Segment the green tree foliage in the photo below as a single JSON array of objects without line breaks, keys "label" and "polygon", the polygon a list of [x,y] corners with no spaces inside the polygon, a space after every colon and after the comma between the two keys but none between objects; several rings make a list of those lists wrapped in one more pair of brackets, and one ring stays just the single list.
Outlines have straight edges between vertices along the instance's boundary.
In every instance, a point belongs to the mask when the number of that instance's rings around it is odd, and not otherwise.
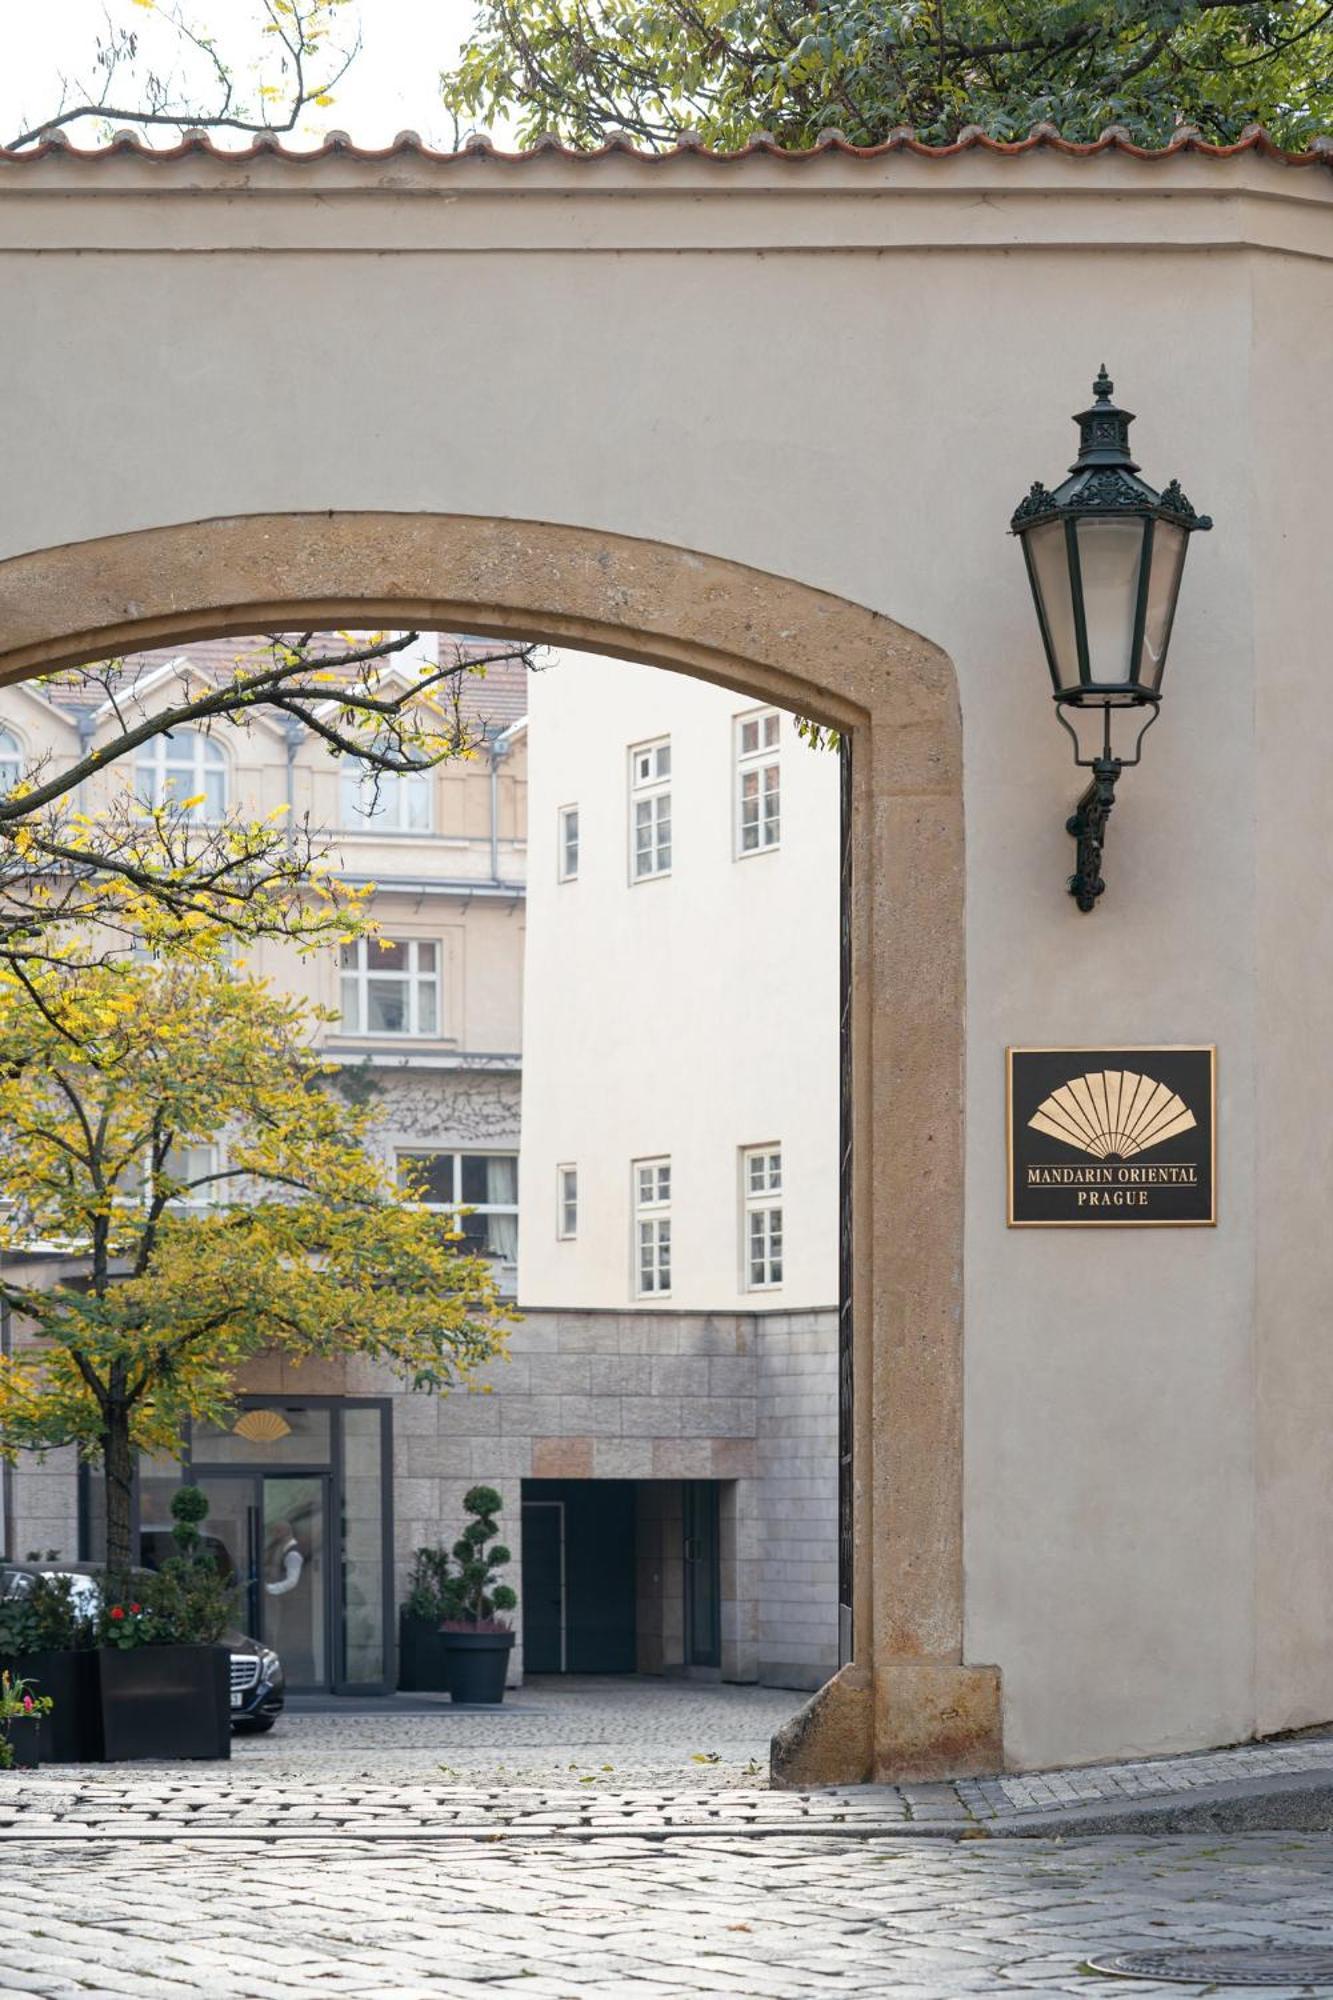
[{"label": "green tree foliage", "polygon": [[1333,7],[1318,0],[882,0],[739,0],[480,0],[477,25],[454,73],[444,79],[445,102],[459,119],[515,114],[525,140],[549,130],[574,145],[596,145],[618,128],[650,148],[668,145],[688,129],[713,148],[738,148],[764,130],[787,148],[808,148],[834,128],[855,144],[876,144],[901,127],[934,144],[949,143],[971,125],[1000,140],[1023,136],[1038,122],[1050,123],[1069,139],[1088,140],[1115,124],[1146,145],[1164,145],[1183,122],[1211,141],[1233,142],[1248,123],[1262,122],[1281,143],[1298,148],[1333,124]]},{"label": "green tree foliage", "polygon": [[176,956],[159,965],[31,966],[22,980],[0,971],[0,1250],[23,1251],[36,1242],[68,1253],[68,1274],[49,1286],[19,1283],[11,1258],[0,1276],[0,1298],[33,1334],[0,1359],[0,1452],[74,1444],[105,1469],[108,1568],[130,1568],[130,1500],[135,1450],[178,1452],[186,1420],[230,1422],[236,1373],[251,1354],[278,1350],[292,1359],[357,1355],[391,1365],[419,1390],[447,1390],[502,1350],[507,1318],[486,1259],[462,1253],[457,1220],[405,1201],[389,1167],[368,1148],[372,1115],[329,1088],[309,1044],[318,1013],[214,964]]}]

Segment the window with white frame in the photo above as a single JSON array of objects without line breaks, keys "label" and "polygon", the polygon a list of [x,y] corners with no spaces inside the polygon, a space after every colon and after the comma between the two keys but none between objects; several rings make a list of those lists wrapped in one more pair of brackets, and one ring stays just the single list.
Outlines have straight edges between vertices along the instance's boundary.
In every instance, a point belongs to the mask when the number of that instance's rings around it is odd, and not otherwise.
[{"label": "window with white frame", "polygon": [[429,1037],[440,1033],[440,944],[431,940],[364,937],[340,947],[341,1030],[349,1035]]},{"label": "window with white frame", "polygon": [[342,767],[342,824],[348,831],[429,833],[432,823],[431,800],[433,771],[396,772],[379,770],[358,758],[346,758]]},{"label": "window with white frame", "polygon": [[668,737],[630,749],[630,870],[632,883],[670,873],[672,863],[671,812],[671,745]]},{"label": "window with white frame", "polygon": [[163,1163],[163,1177],[179,1187],[167,1205],[170,1212],[201,1212],[218,1204],[220,1191],[216,1177],[221,1170],[221,1155],[216,1144],[204,1143],[170,1148]]},{"label": "window with white frame", "polygon": [[579,868],[580,822],[578,806],[568,806],[560,809],[558,817],[558,879],[563,882],[572,881],[578,878]]},{"label": "window with white frame", "polygon": [[17,737],[8,729],[0,727],[0,796],[7,794],[18,784],[22,773],[22,749]]},{"label": "window with white frame", "polygon": [[[165,1204],[167,1211],[174,1214],[202,1212],[216,1205],[222,1198],[217,1177],[222,1170],[221,1149],[214,1143],[206,1142],[169,1147],[160,1167],[161,1180],[175,1189]],[[151,1151],[146,1151],[125,1163],[117,1181],[116,1200],[148,1206],[153,1197],[154,1188]]]},{"label": "window with white frame", "polygon": [[510,1265],[516,1263],[518,1235],[518,1155],[411,1149],[399,1149],[396,1156],[398,1182],[403,1191],[431,1210],[450,1211],[468,1210],[458,1219],[465,1249]]},{"label": "window with white frame", "polygon": [[668,1158],[635,1161],[633,1169],[634,1185],[636,1291],[639,1297],[667,1296],[671,1290],[671,1163]]},{"label": "window with white frame", "polygon": [[557,1167],[557,1236],[559,1240],[573,1240],[578,1234],[578,1171],[575,1165],[564,1164]]},{"label": "window with white frame", "polygon": [[182,728],[158,735],[140,747],[135,760],[135,795],[150,808],[193,801],[189,816],[206,822],[222,820],[228,807],[228,769],[226,755],[220,745],[202,731]]},{"label": "window with white frame", "polygon": [[767,1146],[746,1149],[742,1155],[742,1217],[745,1288],[749,1290],[775,1289],[783,1283],[782,1155],[779,1147]]},{"label": "window with white frame", "polygon": [[774,709],[735,717],[736,771],[736,850],[739,858],[777,848],[781,837],[780,714]]}]

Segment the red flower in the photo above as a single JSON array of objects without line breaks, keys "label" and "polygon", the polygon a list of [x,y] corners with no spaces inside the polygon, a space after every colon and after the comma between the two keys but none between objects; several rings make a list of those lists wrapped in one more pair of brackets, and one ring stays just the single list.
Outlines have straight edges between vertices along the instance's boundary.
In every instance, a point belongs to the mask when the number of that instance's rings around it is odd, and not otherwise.
[{"label": "red flower", "polygon": [[123,1620],[125,1613],[123,1608],[119,1606],[115,1606],[110,1609],[109,1616],[114,1621],[119,1621]]},{"label": "red flower", "polygon": [[23,1698],[23,1705],[26,1712],[31,1712],[34,1706],[33,1700],[31,1696],[26,1694]]},{"label": "red flower", "polygon": [[132,1603],[129,1608],[132,1614],[139,1614],[141,1611],[141,1605],[137,1603]]}]

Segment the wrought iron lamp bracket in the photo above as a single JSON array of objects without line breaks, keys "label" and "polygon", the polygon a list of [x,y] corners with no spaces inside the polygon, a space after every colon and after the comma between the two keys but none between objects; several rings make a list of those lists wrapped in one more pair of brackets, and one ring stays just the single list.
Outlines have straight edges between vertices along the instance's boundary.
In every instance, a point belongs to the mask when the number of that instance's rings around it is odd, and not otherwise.
[{"label": "wrought iron lamp bracket", "polygon": [[1115,800],[1115,790],[1122,769],[1135,767],[1141,760],[1143,740],[1159,713],[1159,703],[1143,704],[1149,711],[1138,732],[1132,757],[1118,757],[1111,753],[1110,706],[1105,708],[1102,752],[1092,758],[1081,756],[1078,735],[1063,712],[1066,705],[1057,699],[1057,717],[1074,742],[1076,766],[1092,770],[1093,776],[1066,823],[1066,830],[1076,841],[1076,872],[1069,878],[1068,891],[1075,898],[1080,912],[1091,913],[1106,886],[1100,870],[1107,825]]}]

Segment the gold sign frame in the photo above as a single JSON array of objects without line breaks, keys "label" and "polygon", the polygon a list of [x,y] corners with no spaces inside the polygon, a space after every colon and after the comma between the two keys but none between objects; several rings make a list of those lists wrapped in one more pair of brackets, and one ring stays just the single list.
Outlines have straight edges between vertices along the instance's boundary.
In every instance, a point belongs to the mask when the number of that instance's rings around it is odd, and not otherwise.
[{"label": "gold sign frame", "polygon": [[[1005,1051],[1006,1145],[1006,1219],[1008,1228],[1206,1228],[1217,1227],[1217,1044],[1174,1043],[1145,1045],[1008,1045]],[[1146,1059],[1168,1057],[1168,1067],[1175,1069],[1180,1058],[1207,1057],[1208,1130],[1206,1214],[1111,1214],[1091,1213],[1075,1215],[1020,1213],[1018,1165],[1015,1142],[1015,1064],[1024,1057],[1059,1062],[1071,1057],[1071,1071],[1087,1058],[1096,1067],[1132,1072],[1133,1063]],[[1122,1155],[1109,1152],[1100,1156],[1119,1163]],[[1086,1150],[1071,1139],[1065,1141],[1071,1150]],[[1149,1139],[1149,1148],[1159,1142]],[[1139,1197],[1148,1206],[1146,1194]]]}]

